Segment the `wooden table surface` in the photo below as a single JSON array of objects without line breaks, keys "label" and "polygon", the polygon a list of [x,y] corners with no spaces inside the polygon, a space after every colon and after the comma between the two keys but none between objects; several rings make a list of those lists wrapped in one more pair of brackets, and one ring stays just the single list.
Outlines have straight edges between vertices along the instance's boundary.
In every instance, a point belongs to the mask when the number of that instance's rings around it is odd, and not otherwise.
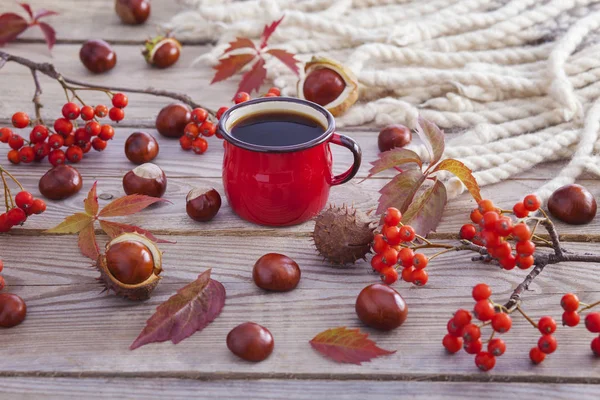
[{"label": "wooden table surface", "polygon": [[[513,329],[505,337],[509,349],[491,373],[480,373],[468,355],[447,356],[441,345],[447,320],[456,308],[469,307],[471,286],[481,281],[491,284],[496,299],[503,302],[527,273],[520,271],[505,272],[470,261],[471,254],[454,254],[437,259],[429,268],[431,281],[423,288],[395,284],[410,306],[409,318],[401,328],[386,334],[362,327],[354,311],[354,301],[361,288],[378,280],[366,262],[343,270],[324,265],[309,239],[313,223],[280,230],[251,225],[235,216],[225,202],[215,220],[204,224],[192,222],[185,213],[185,196],[192,186],[209,185],[223,193],[221,179],[222,146],[211,139],[209,151],[201,157],[181,150],[177,141],[160,138],[152,126],[156,114],[169,100],[131,94],[126,117],[105,152],[93,152],[77,167],[85,180],[81,193],[63,202],[48,202],[48,211],[7,234],[0,235],[0,256],[5,262],[6,291],[16,293],[27,301],[28,317],[20,326],[0,331],[0,398],[104,398],[323,399],[385,399],[401,397],[434,398],[491,398],[527,397],[597,399],[600,394],[600,361],[592,356],[588,346],[593,336],[583,328],[558,330],[559,350],[538,367],[530,364],[527,354],[540,335],[521,318],[515,318]],[[164,245],[164,278],[149,302],[135,303],[101,293],[89,261],[79,253],[74,236],[53,236],[41,234],[71,213],[82,209],[82,200],[95,180],[100,194],[123,196],[121,178],[132,166],[123,155],[123,142],[131,132],[142,129],[157,136],[161,151],[155,162],[165,170],[169,180],[166,198],[173,202],[125,219],[178,243]],[[186,43],[179,64],[165,71],[148,68],[139,53],[142,41],[155,32],[155,24],[169,19],[178,9],[174,1],[153,0],[153,16],[145,27],[121,26],[109,0],[46,0],[32,4],[61,12],[50,20],[57,29],[59,42],[50,56],[38,32],[29,32],[4,50],[40,61],[52,61],[64,75],[97,83],[135,87],[151,86],[185,92],[210,108],[228,103],[237,81],[208,86],[213,71],[190,63],[209,48],[206,44]],[[228,293],[225,310],[208,328],[177,345],[166,343],[148,345],[132,352],[127,349],[158,305],[207,268],[213,268],[213,277],[223,283]],[[523,305],[534,318],[549,314],[560,320],[559,296],[575,290],[584,301],[600,299],[598,265],[573,263],[549,267],[536,279]],[[398,352],[359,366],[334,363],[313,351],[307,342],[321,331],[336,326],[361,327],[382,347]],[[352,204],[365,211],[374,208],[385,178],[361,181],[377,153],[375,128],[367,126],[343,132],[359,140],[365,159],[356,180],[331,190],[331,202]],[[286,253],[300,264],[303,274],[299,287],[288,294],[267,294],[253,285],[250,271],[255,260],[266,252]],[[248,319],[269,327],[277,343],[272,357],[254,365],[237,359],[226,349],[225,338],[230,329]],[[32,111],[33,84],[29,70],[11,62],[0,70],[0,126],[5,125],[16,110]],[[507,207],[556,174],[564,163],[550,163],[483,190],[484,195]],[[99,37],[114,43],[119,65],[107,75],[91,76],[80,63],[77,55],[82,40]],[[434,239],[451,240],[465,221],[474,201],[466,195],[450,202]],[[596,250],[600,235],[600,217],[585,227],[558,226],[567,247],[577,251]],[[43,116],[57,118],[64,100],[60,85],[43,77]],[[37,181],[49,166],[45,164],[7,167],[37,196]],[[344,171],[352,161],[345,149],[334,149],[336,172]],[[581,181],[598,197],[600,183],[590,177]],[[0,12],[18,11],[16,4],[2,1]],[[0,159],[6,167],[6,146],[0,147]],[[85,93],[90,103],[106,99]]]}]

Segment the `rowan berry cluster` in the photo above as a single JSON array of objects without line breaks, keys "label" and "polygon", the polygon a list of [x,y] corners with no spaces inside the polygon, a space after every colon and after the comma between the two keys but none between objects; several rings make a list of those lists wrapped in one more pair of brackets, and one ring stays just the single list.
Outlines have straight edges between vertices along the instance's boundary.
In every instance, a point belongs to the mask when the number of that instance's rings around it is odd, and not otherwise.
[{"label": "rowan berry cluster", "polygon": [[[5,185],[6,207],[6,212],[1,214],[0,215],[0,233],[7,232],[14,226],[21,225],[26,221],[28,217],[34,214],[42,214],[46,209],[46,205],[43,200],[34,198],[32,194],[26,191],[21,191],[13,199]],[[0,169],[1,173],[6,173]]]},{"label": "rowan berry cluster", "polygon": [[[578,325],[580,321],[580,314],[600,304],[600,302],[589,304],[581,303],[576,295],[572,293],[568,293],[563,296],[561,300],[561,307],[563,308],[564,312],[562,317],[563,325],[571,327],[574,327]],[[600,312],[590,312],[585,318],[585,326],[588,331],[595,334],[600,334]],[[596,356],[600,357],[600,335],[594,338],[591,342],[591,350]]]},{"label": "rowan berry cluster", "polygon": [[[417,286],[422,286],[426,284],[428,280],[428,272],[424,269],[428,266],[429,258],[424,254],[416,252],[412,249],[418,246],[413,242],[417,238],[424,239],[415,234],[415,230],[409,225],[401,224],[402,214],[398,209],[392,207],[387,209],[384,218],[384,223],[381,233],[375,235],[372,247],[375,254],[371,261],[372,268],[381,275],[382,280],[388,285],[396,282],[400,277],[405,281],[413,284]],[[398,270],[402,268],[401,274],[399,276]]]},{"label": "rowan berry cluster", "polygon": [[[188,123],[184,129],[184,134],[180,139],[180,145],[183,150],[191,150],[197,154],[204,154],[208,148],[208,143],[205,137],[210,137],[215,136],[220,139],[224,138],[217,132],[217,125],[208,119],[208,112],[202,108],[197,108],[192,110],[191,117],[192,121]],[[234,99],[235,104],[239,104],[246,101],[250,100],[250,95],[245,92],[238,92]],[[272,87],[263,97],[275,97],[281,95],[278,88]],[[219,108],[216,114],[216,119],[219,120],[224,113],[229,109],[226,106]]]},{"label": "rowan berry cluster", "polygon": [[[72,101],[65,103],[62,108],[62,117],[55,120],[52,127],[43,124],[40,118],[32,121],[26,112],[17,112],[12,117],[12,124],[14,128],[22,129],[31,128],[28,140],[7,127],[0,128],[0,142],[7,143],[11,149],[8,153],[8,160],[14,164],[25,163],[30,163],[34,161],[41,161],[47,157],[50,163],[54,166],[67,162],[78,163],[92,148],[97,151],[103,151],[107,145],[107,141],[113,138],[115,129],[109,124],[101,124],[100,119],[107,117],[112,121],[118,122],[124,119],[124,109],[128,104],[128,97],[122,93],[113,94],[106,92],[111,98],[113,108],[109,109],[106,105],[100,104],[94,107],[82,103],[82,107]],[[78,123],[80,117],[82,121]]]}]

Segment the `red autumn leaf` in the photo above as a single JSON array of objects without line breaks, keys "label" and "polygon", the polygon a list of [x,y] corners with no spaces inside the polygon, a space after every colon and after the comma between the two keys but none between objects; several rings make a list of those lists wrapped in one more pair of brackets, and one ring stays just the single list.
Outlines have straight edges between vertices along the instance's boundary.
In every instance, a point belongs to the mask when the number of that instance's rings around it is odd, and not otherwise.
[{"label": "red autumn leaf", "polygon": [[380,154],[379,159],[370,163],[374,166],[369,171],[369,177],[394,167],[409,163],[415,163],[422,167],[422,162],[418,154],[411,150],[402,148],[396,148]]},{"label": "red autumn leaf", "polygon": [[100,217],[104,217],[125,216],[134,214],[153,204],[160,202],[168,202],[168,200],[142,195],[135,194],[133,195],[128,195],[114,200],[103,208],[98,215]]},{"label": "red autumn leaf", "polygon": [[34,18],[32,9],[28,3],[18,3],[28,14],[32,19]]},{"label": "red autumn leaf", "polygon": [[389,351],[379,348],[373,340],[368,339],[368,334],[361,333],[358,329],[349,329],[345,327],[340,327],[327,330],[318,334],[309,342],[315,350],[339,363],[349,363],[359,365],[363,362],[367,362],[380,356],[393,354],[396,351]]},{"label": "red autumn leaf", "polygon": [[416,130],[431,156],[431,165],[437,163],[441,158],[445,149],[444,134],[434,123],[422,118],[419,118]]},{"label": "red autumn leaf", "polygon": [[100,254],[98,246],[96,240],[93,221],[90,221],[86,227],[85,227],[79,232],[78,245],[82,254],[87,257],[93,260],[97,260]]},{"label": "red autumn leaf", "polygon": [[253,66],[251,70],[245,73],[240,83],[236,94],[240,92],[245,92],[249,94],[254,90],[258,91],[264,82],[266,78],[267,72],[264,66],[265,64],[264,59],[260,58]]},{"label": "red autumn leaf", "polygon": [[447,194],[446,189],[443,183],[436,179],[434,184],[429,188],[411,204],[404,214],[402,222],[412,226],[418,235],[425,236],[437,227],[442,217],[444,208],[447,202]]},{"label": "red autumn leaf", "polygon": [[269,49],[267,53],[277,58],[289,68],[298,76],[300,71],[298,65],[299,61],[295,58],[294,54],[293,54],[281,49]]},{"label": "red autumn leaf", "polygon": [[56,12],[44,9],[39,9],[34,15],[33,17],[36,21],[40,19],[41,18],[48,17],[46,16],[58,15],[58,13]]},{"label": "red autumn leaf", "polygon": [[231,55],[225,58],[220,59],[218,65],[213,68],[216,70],[215,76],[212,79],[211,84],[224,80],[232,76],[237,73],[254,59],[257,56],[253,54],[239,54],[235,55]]},{"label": "red autumn leaf", "polygon": [[91,215],[89,216],[94,216],[98,213],[99,207],[97,193],[97,182],[94,183],[88,194],[87,198],[84,201],[84,207],[86,214]]},{"label": "red autumn leaf", "polygon": [[224,286],[219,282],[210,278],[210,269],[198,276],[197,280],[178,290],[176,294],[157,307],[155,314],[148,320],[146,326],[129,348],[133,350],[149,343],[162,342],[169,340],[176,344],[208,326],[221,312],[225,303],[226,293]]},{"label": "red autumn leaf", "polygon": [[89,223],[93,221],[93,217],[85,213],[76,213],[65,218],[65,220],[58,225],[46,231],[46,233],[56,233],[71,234],[78,233],[86,227]]},{"label": "red autumn leaf", "polygon": [[247,38],[242,38],[238,37],[233,41],[229,43],[229,47],[223,52],[226,53],[231,52],[231,51],[244,48],[250,48],[256,50],[256,49],[255,45],[253,41]]},{"label": "red autumn leaf", "polygon": [[378,215],[384,212],[390,207],[394,207],[398,209],[403,213],[408,209],[415,195],[427,177],[418,169],[410,169],[397,175],[380,190],[381,194],[377,211]]},{"label": "red autumn leaf", "polygon": [[124,233],[137,233],[142,235],[146,237],[150,240],[156,243],[170,243],[172,244],[176,242],[159,239],[156,237],[149,231],[136,226],[124,224],[116,222],[104,220],[99,220],[101,229],[112,239]]},{"label": "red autumn leaf", "polygon": [[47,44],[49,49],[51,50],[55,44],[56,42],[56,33],[54,29],[48,24],[43,22],[39,22],[37,25],[39,26],[43,33]]},{"label": "red autumn leaf", "polygon": [[439,163],[432,172],[433,173],[442,170],[448,171],[455,175],[456,177],[460,179],[472,196],[478,203],[482,198],[480,192],[480,188],[477,182],[470,169],[460,161],[453,159],[446,159]]},{"label": "red autumn leaf", "polygon": [[262,49],[266,47],[269,39],[274,32],[282,21],[284,17],[283,15],[279,20],[273,22],[269,25],[265,25],[263,32],[261,36],[261,42],[260,49]]},{"label": "red autumn leaf", "polygon": [[29,24],[24,18],[14,13],[5,13],[0,16],[0,46],[1,46],[13,40],[17,37],[24,31],[28,28]]}]

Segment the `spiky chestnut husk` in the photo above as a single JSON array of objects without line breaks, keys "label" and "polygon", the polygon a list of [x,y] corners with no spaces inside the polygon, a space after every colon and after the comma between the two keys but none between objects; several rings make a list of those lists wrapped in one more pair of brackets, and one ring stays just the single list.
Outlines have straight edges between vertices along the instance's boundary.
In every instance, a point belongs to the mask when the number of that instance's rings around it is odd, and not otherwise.
[{"label": "spiky chestnut husk", "polygon": [[106,291],[114,291],[116,295],[132,300],[139,301],[148,299],[151,293],[156,287],[161,279],[158,275],[162,272],[162,254],[154,242],[143,236],[136,233],[125,233],[106,243],[106,252],[112,246],[118,243],[129,242],[135,242],[143,245],[149,250],[153,257],[154,267],[152,272],[148,278],[141,283],[133,284],[127,284],[119,281],[111,272],[108,267],[106,253],[99,256],[96,265],[100,273],[99,279],[104,285]]},{"label": "spiky chestnut husk", "polygon": [[354,263],[359,259],[365,259],[366,255],[370,252],[371,244],[374,238],[374,222],[370,220],[364,212],[345,205],[341,207],[331,205],[316,218],[313,239],[316,247],[320,255],[333,264],[340,265]]}]

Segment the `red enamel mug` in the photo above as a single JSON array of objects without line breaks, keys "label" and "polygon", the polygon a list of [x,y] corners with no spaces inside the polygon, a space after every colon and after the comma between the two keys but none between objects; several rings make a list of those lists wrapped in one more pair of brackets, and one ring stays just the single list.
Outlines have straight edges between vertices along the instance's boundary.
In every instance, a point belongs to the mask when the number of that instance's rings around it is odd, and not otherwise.
[{"label": "red enamel mug", "polygon": [[[334,133],[335,123],[333,116],[324,108],[314,103],[294,98],[278,97],[254,99],[234,106],[224,113],[219,122],[219,133],[226,139],[223,166],[223,181],[226,196],[233,211],[244,219],[257,224],[272,226],[288,226],[302,223],[317,215],[327,203],[330,187],[347,182],[355,176],[361,164],[361,151],[357,143],[349,137]],[[323,134],[307,142],[288,146],[268,146],[249,143],[232,136],[231,131],[237,122],[251,115],[271,112],[286,112],[305,115],[320,122],[326,129]],[[353,153],[354,163],[346,172],[336,176],[332,174],[332,158],[330,143],[346,147]]]}]

